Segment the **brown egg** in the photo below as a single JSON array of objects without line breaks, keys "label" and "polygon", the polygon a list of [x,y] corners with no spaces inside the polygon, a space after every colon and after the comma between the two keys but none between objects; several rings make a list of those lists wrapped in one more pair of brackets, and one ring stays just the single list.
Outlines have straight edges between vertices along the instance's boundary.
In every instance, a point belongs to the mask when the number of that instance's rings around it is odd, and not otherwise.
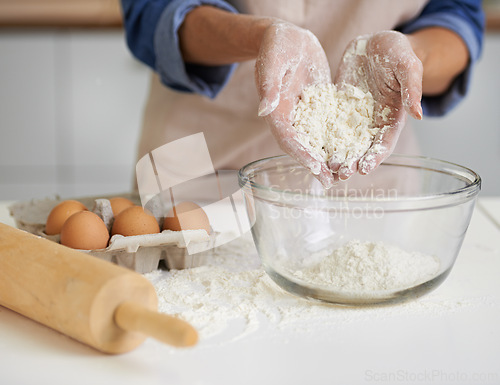
[{"label": "brown egg", "polygon": [[194,230],[203,229],[209,233],[210,233],[210,225],[208,217],[204,210],[200,206],[193,202],[186,201],[178,204],[168,212],[166,217],[164,219],[163,230],[171,230],[175,231],[186,230]]},{"label": "brown egg", "polygon": [[114,217],[115,217],[121,212],[125,209],[129,207],[134,206],[133,202],[126,198],[120,197],[116,197],[109,199],[113,213]]},{"label": "brown egg", "polygon": [[93,212],[87,211],[81,211],[74,214],[66,220],[61,230],[61,237],[60,241],[63,245],[77,249],[94,250],[106,248],[109,240],[109,233],[105,224],[101,218]]},{"label": "brown egg", "polygon": [[113,224],[111,233],[112,235],[119,234],[126,236],[130,236],[148,234],[159,233],[160,229],[155,217],[151,215],[150,211],[145,210],[140,206],[132,206],[122,211],[115,219]]},{"label": "brown egg", "polygon": [[81,202],[73,200],[68,200],[61,202],[52,209],[47,219],[46,224],[45,233],[48,235],[54,235],[60,233],[63,225],[68,218],[75,213],[80,211],[87,210],[86,206],[81,203]]}]

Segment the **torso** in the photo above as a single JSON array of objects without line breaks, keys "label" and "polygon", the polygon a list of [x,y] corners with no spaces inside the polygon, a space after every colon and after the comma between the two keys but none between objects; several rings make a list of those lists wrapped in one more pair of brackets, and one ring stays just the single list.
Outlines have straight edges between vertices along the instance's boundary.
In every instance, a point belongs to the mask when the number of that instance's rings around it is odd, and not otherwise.
[{"label": "torso", "polygon": [[[199,95],[173,91],[161,84],[157,75],[153,75],[150,93],[145,111],[142,134],[139,146],[138,158],[157,147],[177,139],[203,131],[215,169],[236,169],[253,160],[282,153],[262,118],[257,117],[258,96],[254,82],[254,60],[240,64],[224,89],[213,100]],[[310,30],[318,37],[328,57],[333,76],[347,44],[357,36],[377,31],[392,29],[418,15],[427,1],[423,0],[266,0],[229,0],[241,13],[278,17]],[[399,140],[396,152],[415,152],[415,146],[409,130],[404,130]]]}]

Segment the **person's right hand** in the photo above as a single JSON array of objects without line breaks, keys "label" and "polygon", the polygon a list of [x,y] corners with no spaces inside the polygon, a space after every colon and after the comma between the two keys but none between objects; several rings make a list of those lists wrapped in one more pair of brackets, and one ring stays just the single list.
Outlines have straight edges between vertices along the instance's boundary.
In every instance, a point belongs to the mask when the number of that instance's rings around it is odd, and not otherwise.
[{"label": "person's right hand", "polygon": [[336,179],[324,159],[318,154],[313,153],[307,149],[299,142],[296,130],[292,127],[294,116],[294,109],[304,88],[313,84],[326,83],[331,83],[331,74],[326,55],[315,35],[309,31],[283,21],[275,21],[265,31],[256,62],[255,72],[257,89],[260,99],[258,115],[265,117],[275,138],[283,151],[288,154],[313,173],[326,189],[331,187]]}]

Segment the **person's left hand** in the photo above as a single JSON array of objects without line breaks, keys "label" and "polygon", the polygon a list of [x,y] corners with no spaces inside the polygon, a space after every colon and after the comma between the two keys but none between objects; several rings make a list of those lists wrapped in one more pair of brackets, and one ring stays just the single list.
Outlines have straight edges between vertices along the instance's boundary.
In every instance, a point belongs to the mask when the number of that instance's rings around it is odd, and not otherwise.
[{"label": "person's left hand", "polygon": [[345,52],[334,81],[337,87],[341,89],[343,84],[351,84],[371,93],[374,99],[374,124],[379,130],[373,141],[372,145],[360,159],[349,159],[345,161],[338,161],[333,157],[329,162],[329,168],[343,180],[347,179],[357,171],[361,174],[367,174],[373,170],[391,154],[406,120],[407,113],[417,119],[422,119],[421,103],[423,67],[421,62],[415,54],[407,37],[403,34],[393,31],[385,31],[370,35],[358,37],[349,44]]}]

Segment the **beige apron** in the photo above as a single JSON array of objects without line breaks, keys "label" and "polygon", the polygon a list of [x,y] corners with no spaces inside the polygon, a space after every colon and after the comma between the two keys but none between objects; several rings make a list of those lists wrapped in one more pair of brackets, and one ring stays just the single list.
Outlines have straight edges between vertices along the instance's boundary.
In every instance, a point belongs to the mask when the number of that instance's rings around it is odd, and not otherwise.
[{"label": "beige apron", "polygon": [[[141,137],[139,142],[138,159],[152,150],[174,140],[199,132],[204,133],[215,169],[237,169],[254,160],[282,153],[263,119],[257,116],[258,97],[254,81],[254,61],[248,61],[239,65],[226,86],[214,100],[195,94],[182,93],[173,91],[161,84],[157,75],[153,75],[150,92],[145,110]],[[398,25],[418,15],[427,1],[421,0],[238,0],[230,2],[242,13],[257,15],[278,17],[310,30],[318,37],[328,57],[333,77],[346,46],[354,38],[360,35],[377,31],[393,29]],[[417,151],[416,142],[411,131],[407,127],[401,135],[395,151],[401,153],[413,153]]]}]

